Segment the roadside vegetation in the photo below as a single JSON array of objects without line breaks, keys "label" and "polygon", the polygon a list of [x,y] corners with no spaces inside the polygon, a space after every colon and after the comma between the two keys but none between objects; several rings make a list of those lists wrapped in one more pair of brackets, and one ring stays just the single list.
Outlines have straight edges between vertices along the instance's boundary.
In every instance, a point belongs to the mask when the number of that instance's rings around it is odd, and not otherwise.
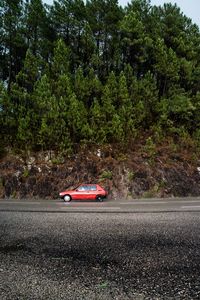
[{"label": "roadside vegetation", "polygon": [[183,14],[177,5],[165,4],[161,7],[154,6],[147,0],[134,0],[125,8],[120,7],[117,0],[91,0],[86,2],[79,0],[56,0],[52,6],[45,6],[41,0],[24,1],[20,0],[12,1],[2,0],[0,4],[0,98],[1,156],[8,147],[20,151],[38,151],[54,150],[64,155],[74,152],[77,145],[104,144],[119,145],[127,150],[136,140],[147,138],[143,148],[151,163],[153,163],[160,144],[167,139],[171,139],[171,145],[176,151],[180,144],[198,150],[200,143],[200,36],[199,27]]}]

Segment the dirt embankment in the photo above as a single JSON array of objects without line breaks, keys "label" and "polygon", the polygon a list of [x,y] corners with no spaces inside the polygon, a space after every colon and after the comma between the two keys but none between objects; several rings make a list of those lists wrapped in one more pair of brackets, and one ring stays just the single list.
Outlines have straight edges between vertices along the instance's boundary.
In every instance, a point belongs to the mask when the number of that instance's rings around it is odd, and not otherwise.
[{"label": "dirt embankment", "polygon": [[198,168],[200,165],[200,161],[197,156],[192,155],[190,149],[184,150],[177,155],[169,145],[154,150],[142,147],[131,149],[124,151],[118,149],[113,150],[110,145],[102,148],[94,147],[88,147],[68,157],[62,158],[58,157],[54,152],[47,152],[31,154],[24,156],[7,154],[0,162],[0,198],[57,198],[59,192],[65,188],[69,188],[74,187],[81,183],[99,183],[108,190],[110,199],[126,199],[142,197],[169,197],[200,196],[200,172]]}]

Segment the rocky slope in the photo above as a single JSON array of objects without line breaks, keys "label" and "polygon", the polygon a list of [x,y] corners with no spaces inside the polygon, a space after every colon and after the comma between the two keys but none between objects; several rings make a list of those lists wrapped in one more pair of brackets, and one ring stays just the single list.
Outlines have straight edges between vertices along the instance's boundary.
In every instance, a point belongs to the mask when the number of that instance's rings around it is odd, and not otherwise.
[{"label": "rocky slope", "polygon": [[110,199],[125,199],[145,197],[155,197],[200,196],[200,170],[199,172],[200,162],[198,155],[193,153],[190,148],[175,150],[170,143],[166,144],[155,148],[149,148],[140,144],[124,149],[113,148],[109,145],[100,148],[93,146],[83,148],[78,150],[77,153],[64,158],[57,156],[55,152],[30,153],[26,156],[13,154],[9,153],[0,160],[0,198],[57,198],[59,191],[76,186],[80,183],[93,183],[98,182],[108,190]]}]

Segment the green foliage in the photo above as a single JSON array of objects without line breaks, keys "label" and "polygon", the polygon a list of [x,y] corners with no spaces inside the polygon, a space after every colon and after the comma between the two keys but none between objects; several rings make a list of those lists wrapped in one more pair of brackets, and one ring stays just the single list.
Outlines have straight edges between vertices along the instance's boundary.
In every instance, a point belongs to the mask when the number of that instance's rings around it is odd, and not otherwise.
[{"label": "green foliage", "polygon": [[151,127],[153,142],[154,140],[155,144],[159,144],[160,143],[164,140],[165,136],[165,132],[164,131],[161,127],[160,124],[156,124]]},{"label": "green foliage", "polygon": [[194,137],[196,144],[199,150],[200,148],[200,129],[197,129],[194,134]]},{"label": "green foliage", "polygon": [[2,148],[9,146],[27,150],[32,149],[56,149],[64,155],[71,152],[76,144],[89,142],[100,143],[115,143],[128,146],[140,133],[150,132],[153,136],[147,140],[144,149],[153,162],[156,151],[155,145],[168,135],[177,140],[185,147],[192,144],[191,137],[193,137],[198,145],[200,125],[200,64],[199,55],[200,31],[180,10],[177,5],[167,4],[158,7],[152,6],[149,0],[134,0],[123,9],[118,4],[117,0],[108,1],[104,0],[74,1],[55,0],[52,6],[46,7],[41,0],[23,1],[1,0],[0,5],[0,38],[1,42],[0,53],[0,119]]},{"label": "green foliage", "polygon": [[96,142],[103,143],[107,140],[104,120],[104,116],[101,110],[101,108],[98,100],[95,98],[92,106],[90,112],[90,127],[92,131],[92,140]]},{"label": "green foliage", "polygon": [[28,168],[25,168],[23,174],[21,175],[25,178],[27,178],[29,176],[29,172]]},{"label": "green foliage", "polygon": [[123,162],[127,160],[127,158],[128,158],[126,154],[122,153],[119,153],[117,157],[117,161],[119,162]]},{"label": "green foliage", "polygon": [[154,158],[156,154],[156,146],[153,141],[151,137],[149,137],[148,139],[147,137],[146,143],[144,147],[144,151],[145,151],[149,158]]},{"label": "green foliage", "polygon": [[99,178],[99,181],[103,181],[103,180],[107,179],[111,180],[113,177],[112,171],[106,170],[104,170],[101,174]]},{"label": "green foliage", "polygon": [[131,182],[134,178],[135,176],[135,172],[133,171],[129,171],[128,173],[128,177],[127,175],[129,181]]},{"label": "green foliage", "polygon": [[142,196],[142,198],[150,198],[157,197],[158,192],[164,187],[165,183],[163,181],[159,183],[156,183],[152,188],[147,191],[144,192]]},{"label": "green foliage", "polygon": [[54,50],[54,54],[52,68],[53,74],[58,76],[61,75],[68,74],[69,70],[69,50],[64,43],[60,38],[56,43]]},{"label": "green foliage", "polygon": [[125,15],[120,25],[120,27],[122,34],[122,48],[125,55],[126,60],[124,62],[129,64],[133,67],[137,66],[137,70],[138,74],[140,72],[141,64],[145,62],[146,60],[146,49],[148,42],[149,38],[145,35],[145,31],[143,22],[140,19],[137,13],[137,11],[131,10]]},{"label": "green foliage", "polygon": [[127,139],[136,137],[135,136],[135,119],[133,106],[129,93],[127,85],[126,78],[123,72],[121,72],[119,79],[119,88],[118,97],[119,113],[119,117],[120,117],[123,128],[124,135]]},{"label": "green foliage", "polygon": [[106,281],[101,283],[97,286],[101,289],[105,289],[109,287],[109,282]]}]

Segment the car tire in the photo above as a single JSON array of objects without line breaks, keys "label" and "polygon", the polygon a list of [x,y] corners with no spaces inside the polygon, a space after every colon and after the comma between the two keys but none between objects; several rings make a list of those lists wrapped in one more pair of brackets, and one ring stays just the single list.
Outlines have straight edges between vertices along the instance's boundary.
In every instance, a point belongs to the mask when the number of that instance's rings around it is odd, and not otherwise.
[{"label": "car tire", "polygon": [[96,200],[99,202],[103,202],[103,197],[99,195],[99,196],[96,197]]},{"label": "car tire", "polygon": [[71,196],[69,195],[65,195],[63,198],[64,202],[70,202],[71,200]]}]

